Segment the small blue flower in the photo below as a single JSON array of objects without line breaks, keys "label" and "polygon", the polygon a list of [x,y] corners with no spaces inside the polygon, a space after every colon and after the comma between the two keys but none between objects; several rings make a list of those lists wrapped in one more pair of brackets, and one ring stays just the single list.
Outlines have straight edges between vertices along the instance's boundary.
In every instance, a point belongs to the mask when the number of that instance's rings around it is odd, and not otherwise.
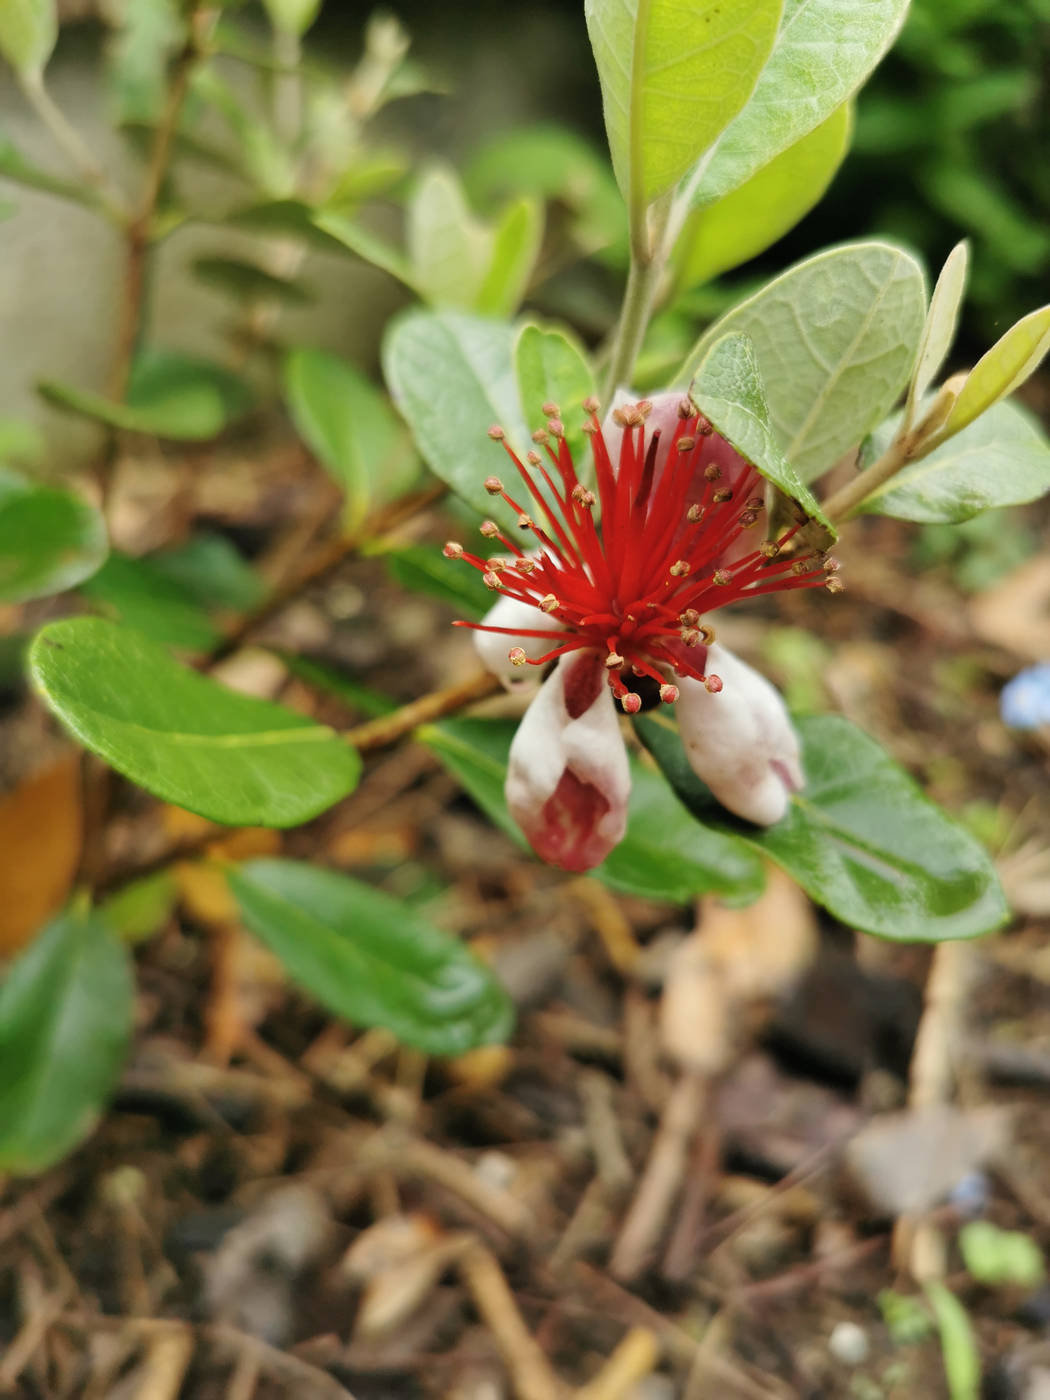
[{"label": "small blue flower", "polygon": [[1050,663],[1042,663],[1022,670],[1003,688],[1000,698],[1000,714],[1004,723],[1018,729],[1031,729],[1050,724]]}]

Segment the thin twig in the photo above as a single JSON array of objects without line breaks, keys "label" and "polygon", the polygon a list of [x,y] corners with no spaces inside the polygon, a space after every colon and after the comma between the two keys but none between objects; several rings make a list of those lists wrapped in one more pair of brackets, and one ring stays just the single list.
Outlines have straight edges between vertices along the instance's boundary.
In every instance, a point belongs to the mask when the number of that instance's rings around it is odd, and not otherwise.
[{"label": "thin twig", "polygon": [[359,751],[368,751],[388,746],[425,723],[462,709],[467,705],[497,693],[501,683],[490,673],[486,671],[478,673],[455,685],[429,693],[391,713],[345,732],[343,737]]},{"label": "thin twig", "polygon": [[678,1079],[667,1102],[640,1185],[625,1219],[611,1258],[610,1271],[618,1280],[629,1281],[642,1272],[651,1257],[666,1224],[683,1179],[691,1141],[699,1124],[708,1095],[709,1081],[705,1075],[686,1073]]},{"label": "thin twig", "polygon": [[553,1371],[544,1353],[527,1329],[516,1302],[497,1259],[479,1242],[469,1249],[460,1261],[459,1269],[477,1310],[493,1334],[506,1363],[518,1400],[557,1400],[565,1394],[565,1389]]},{"label": "thin twig", "polygon": [[138,206],[125,225],[125,253],[124,286],[116,344],[108,385],[109,398],[118,403],[124,399],[135,353],[142,329],[149,252],[153,237],[156,209],[166,176],[181,114],[188,92],[193,69],[205,53],[204,37],[210,8],[199,1],[190,8],[188,19],[189,32],[186,42],[176,58],[164,108],[156,130]]}]

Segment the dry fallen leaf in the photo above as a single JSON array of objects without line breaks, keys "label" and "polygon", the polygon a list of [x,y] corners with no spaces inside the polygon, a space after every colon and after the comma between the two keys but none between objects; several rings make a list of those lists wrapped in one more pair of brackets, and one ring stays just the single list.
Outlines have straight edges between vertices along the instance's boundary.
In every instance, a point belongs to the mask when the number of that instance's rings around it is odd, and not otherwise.
[{"label": "dry fallen leaf", "polygon": [[969,608],[971,622],[977,635],[994,645],[1008,649],[1030,661],[1043,661],[1050,653],[1050,558],[1044,554],[1030,560],[1014,570],[996,585],[976,595]]},{"label": "dry fallen leaf", "polygon": [[768,865],[766,889],[756,902],[742,908],[728,908],[712,897],[703,902],[699,931],[707,955],[721,969],[729,994],[747,1001],[767,998],[788,991],[812,963],[818,950],[818,929],[813,905],[801,888],[777,866]]},{"label": "dry fallen leaf", "polygon": [[25,781],[0,802],[0,956],[16,953],[65,901],[76,873],[82,838],[82,808],[79,755],[72,751]]},{"label": "dry fallen leaf", "polygon": [[1002,1153],[1009,1140],[1009,1111],[991,1107],[966,1111],[941,1102],[875,1119],[854,1136],[845,1148],[845,1164],[853,1179],[876,1208],[890,1215],[919,1215],[943,1201],[966,1175]]}]

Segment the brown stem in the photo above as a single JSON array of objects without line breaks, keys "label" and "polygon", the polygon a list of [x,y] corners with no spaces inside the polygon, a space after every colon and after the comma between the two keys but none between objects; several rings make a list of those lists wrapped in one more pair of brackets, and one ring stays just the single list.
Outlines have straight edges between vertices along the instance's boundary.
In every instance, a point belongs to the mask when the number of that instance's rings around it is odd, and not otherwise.
[{"label": "brown stem", "polygon": [[194,67],[206,51],[203,44],[208,6],[197,4],[190,9],[189,35],[176,60],[164,108],[155,135],[139,205],[125,225],[126,248],[123,295],[116,345],[108,383],[109,397],[121,403],[125,396],[132,363],[141,330],[145,300],[147,266],[157,205],[167,172],[179,121]]},{"label": "brown stem", "polygon": [[467,705],[497,693],[501,683],[488,671],[475,674],[466,681],[428,694],[384,716],[344,732],[343,737],[359,751],[368,751],[388,746],[425,723],[457,711]]}]

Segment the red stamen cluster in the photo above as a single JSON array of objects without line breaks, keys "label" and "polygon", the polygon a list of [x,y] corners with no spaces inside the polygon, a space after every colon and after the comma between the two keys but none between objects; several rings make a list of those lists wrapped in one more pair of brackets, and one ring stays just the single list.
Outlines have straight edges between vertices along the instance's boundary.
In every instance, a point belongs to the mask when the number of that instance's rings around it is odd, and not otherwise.
[{"label": "red stamen cluster", "polygon": [[[700,681],[713,693],[723,688],[718,676],[704,674],[708,647],[715,633],[701,621],[702,615],[744,597],[821,585],[837,592],[836,563],[822,554],[784,555],[785,547],[803,526],[800,522],[775,541],[764,541],[730,563],[723,563],[740,536],[757,525],[764,509],[764,480],[750,465],[729,486],[718,464],[703,465],[704,451],[713,429],[687,397],[681,402],[669,454],[660,473],[656,469],[660,430],[646,436],[645,421],[652,407],[646,401],[617,410],[613,416],[622,433],[618,464],[614,467],[592,400],[586,401],[598,496],[579,481],[556,404],[544,404],[547,426],[532,436],[549,460],[532,450],[523,463],[497,426],[488,435],[502,443],[527,488],[534,514],[528,514],[494,475],[484,482],[487,492],[501,497],[518,516],[518,527],[532,535],[540,548],[529,553],[492,521],[483,522],[481,534],[508,549],[510,557],[477,557],[451,541],[445,547],[446,557],[464,559],[480,571],[489,589],[531,605],[561,623],[564,630],[501,628],[463,621],[456,624],[511,636],[550,639],[552,649],[533,659],[518,645],[507,653],[513,665],[541,665],[574,650],[593,649],[604,655],[611,688],[628,713],[638,712],[642,699],[625,683],[625,674],[654,680],[665,703],[677,701],[679,688],[667,682],[668,671]],[[594,505],[600,504],[600,522],[594,519]]]}]

